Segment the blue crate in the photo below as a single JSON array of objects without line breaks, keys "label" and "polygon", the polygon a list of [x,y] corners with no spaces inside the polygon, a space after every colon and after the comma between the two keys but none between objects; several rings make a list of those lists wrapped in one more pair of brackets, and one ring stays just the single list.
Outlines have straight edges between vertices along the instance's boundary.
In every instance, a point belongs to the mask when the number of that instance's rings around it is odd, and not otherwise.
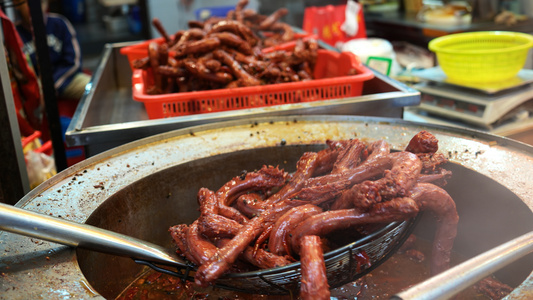
[{"label": "blue crate", "polygon": [[196,19],[200,21],[204,21],[210,17],[216,16],[217,17],[225,17],[229,11],[234,9],[236,7],[234,6],[216,6],[212,7],[206,7],[195,10]]}]

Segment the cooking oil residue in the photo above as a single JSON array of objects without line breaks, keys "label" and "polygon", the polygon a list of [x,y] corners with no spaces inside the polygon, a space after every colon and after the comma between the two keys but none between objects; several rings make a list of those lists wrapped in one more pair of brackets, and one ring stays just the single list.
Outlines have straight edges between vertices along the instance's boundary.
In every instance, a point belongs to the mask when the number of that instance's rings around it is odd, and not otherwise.
[{"label": "cooking oil residue", "polygon": [[93,296],[96,296],[100,294],[85,280],[80,280],[81,286]]}]

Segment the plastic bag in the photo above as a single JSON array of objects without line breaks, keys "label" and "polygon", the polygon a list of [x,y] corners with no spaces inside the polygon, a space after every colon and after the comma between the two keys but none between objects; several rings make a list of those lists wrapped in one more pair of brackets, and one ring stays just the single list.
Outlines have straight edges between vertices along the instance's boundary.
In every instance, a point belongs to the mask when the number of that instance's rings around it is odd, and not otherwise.
[{"label": "plastic bag", "polygon": [[26,166],[30,185],[31,190],[36,187],[40,184],[56,174],[56,168],[54,159],[50,156],[44,153],[31,150],[25,153]]},{"label": "plastic bag", "polygon": [[363,10],[360,4],[349,0],[347,5],[330,5],[318,7],[309,7],[304,10],[303,30],[308,33],[317,35],[319,39],[332,46],[340,48],[344,42],[353,39],[366,37],[366,29],[363,14]]},{"label": "plastic bag", "polygon": [[51,140],[42,144],[40,139],[41,135],[41,131],[36,131],[29,136],[22,139],[22,144],[30,186],[31,190],[57,173],[54,159],[52,155],[53,152]]}]

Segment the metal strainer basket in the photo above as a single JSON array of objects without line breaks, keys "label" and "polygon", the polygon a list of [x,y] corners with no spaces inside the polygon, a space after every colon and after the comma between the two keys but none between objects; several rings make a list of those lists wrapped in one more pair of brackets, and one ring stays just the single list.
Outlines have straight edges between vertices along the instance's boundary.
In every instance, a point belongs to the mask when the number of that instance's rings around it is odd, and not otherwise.
[{"label": "metal strainer basket", "polygon": [[[70,246],[77,247],[120,256],[130,257],[137,263],[146,265],[158,271],[192,281],[194,268],[179,257],[171,250],[134,238],[92,226],[45,215],[14,207],[0,203],[0,229],[27,236],[34,237]],[[416,218],[401,222],[394,222],[359,240],[324,254],[329,286],[334,288],[359,278],[385,261],[406,239],[414,226]],[[244,273],[229,273],[217,280],[216,285],[222,288],[256,294],[288,294],[292,291],[298,291],[301,278],[300,262],[281,267]],[[368,259],[369,264],[357,260],[358,253],[364,253]],[[164,269],[158,265],[166,265]]]},{"label": "metal strainer basket", "polygon": [[[360,278],[384,262],[400,247],[411,232],[419,217],[407,221],[390,223],[373,233],[361,239],[324,254],[329,287],[335,288]],[[282,267],[243,273],[235,273],[226,275],[217,280],[217,285],[227,288],[247,292],[253,291],[260,294],[288,294],[292,291],[299,291],[301,276],[301,265],[299,261]],[[363,263],[357,256],[364,252],[370,264]]]}]

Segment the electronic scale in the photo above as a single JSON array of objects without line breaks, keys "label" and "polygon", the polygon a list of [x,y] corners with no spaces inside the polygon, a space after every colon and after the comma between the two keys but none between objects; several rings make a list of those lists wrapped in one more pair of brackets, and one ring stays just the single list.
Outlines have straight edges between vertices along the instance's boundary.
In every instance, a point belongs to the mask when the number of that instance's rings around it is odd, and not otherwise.
[{"label": "electronic scale", "polygon": [[[424,118],[435,118],[440,119],[437,123],[459,122],[490,131],[498,131],[499,127],[504,126],[508,129],[513,126],[515,131],[527,123],[530,128],[533,123],[533,70],[522,69],[514,78],[500,82],[492,83],[464,83],[454,82],[448,79],[440,67],[426,69],[412,72],[413,75],[424,81],[412,87],[421,92],[421,102],[415,113]],[[496,132],[492,133],[501,134]]]}]

